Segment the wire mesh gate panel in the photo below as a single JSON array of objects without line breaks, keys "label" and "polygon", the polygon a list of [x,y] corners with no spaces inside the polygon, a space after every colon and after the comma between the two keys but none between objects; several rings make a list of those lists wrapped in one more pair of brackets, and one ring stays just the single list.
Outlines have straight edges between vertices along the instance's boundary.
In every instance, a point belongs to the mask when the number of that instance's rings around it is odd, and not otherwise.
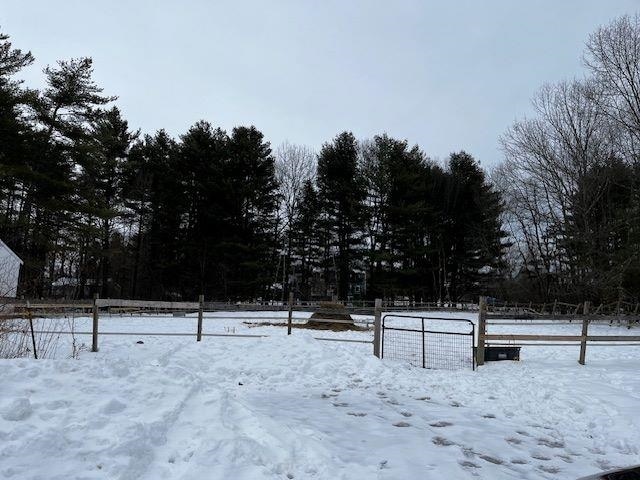
[{"label": "wire mesh gate panel", "polygon": [[394,315],[385,315],[382,320],[382,337],[381,354],[382,358],[407,362],[415,366],[426,368],[454,370],[468,368],[475,369],[474,341],[475,335],[475,325],[471,320],[456,318],[426,317]]}]

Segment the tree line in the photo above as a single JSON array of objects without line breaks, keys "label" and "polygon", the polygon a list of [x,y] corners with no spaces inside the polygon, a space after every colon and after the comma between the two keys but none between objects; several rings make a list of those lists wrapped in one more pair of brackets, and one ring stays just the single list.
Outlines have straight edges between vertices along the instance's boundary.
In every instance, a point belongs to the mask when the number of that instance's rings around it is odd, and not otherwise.
[{"label": "tree line", "polygon": [[47,86],[37,91],[16,80],[21,70],[34,62],[32,54],[13,47],[8,36],[0,33],[0,237],[24,259],[19,293],[32,298],[65,295],[79,298],[98,293],[102,296],[155,299],[193,299],[200,293],[217,300],[282,300],[292,290],[297,298],[398,298],[427,301],[453,301],[482,294],[516,301],[602,300],[640,297],[640,19],[625,15],[591,34],[584,53],[585,78],[544,85],[533,100],[535,115],[515,122],[500,139],[505,159],[488,175],[466,151],[455,152],[444,162],[435,162],[418,146],[385,134],[357,140],[351,132],[341,132],[315,152],[304,146],[285,143],[274,149],[255,126],[238,126],[229,132],[200,120],[176,139],[163,130],[147,135],[131,127],[111,97],[93,80],[91,58],[64,60],[43,70]]},{"label": "tree line", "polygon": [[463,152],[453,154],[445,166],[434,163],[415,145],[383,135],[362,142],[346,131],[327,142],[317,154],[302,146],[283,144],[274,153],[261,132],[253,126],[239,126],[228,132],[201,120],[176,139],[163,130],[145,136],[130,127],[123,115],[93,79],[91,58],[72,59],[44,69],[46,87],[40,91],[26,87],[14,77],[34,60],[31,54],[12,47],[9,37],[2,34],[0,46],[0,208],[0,236],[25,260],[19,291],[25,296],[48,297],[60,292],[77,297],[93,294],[138,298],[193,298],[201,292],[211,299],[280,299],[292,289],[299,298],[401,296],[424,300],[452,298],[484,291],[499,269],[504,242],[500,224],[501,200],[475,159]]},{"label": "tree line", "polygon": [[513,267],[505,289],[510,295],[548,301],[558,298],[581,299],[589,298],[612,302],[621,299],[638,300],[640,292],[640,16],[622,16],[595,31],[587,40],[583,56],[586,76],[544,85],[533,98],[534,115],[514,123],[501,138],[505,159],[495,173],[494,178],[505,199],[504,224],[514,245],[509,263]]}]

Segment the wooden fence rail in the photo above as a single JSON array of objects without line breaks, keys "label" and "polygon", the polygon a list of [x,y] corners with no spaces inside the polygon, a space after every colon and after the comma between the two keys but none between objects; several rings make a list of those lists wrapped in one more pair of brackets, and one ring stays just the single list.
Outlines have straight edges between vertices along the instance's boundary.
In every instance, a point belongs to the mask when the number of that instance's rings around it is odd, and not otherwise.
[{"label": "wooden fence rail", "polygon": [[[492,346],[520,346],[525,344],[529,346],[544,345],[567,346],[571,345],[580,346],[580,350],[578,362],[584,366],[586,359],[586,350],[589,342],[599,343],[603,345],[640,345],[640,335],[588,335],[588,326],[596,316],[590,314],[591,303],[587,301],[577,306],[582,308],[583,314],[581,318],[582,324],[582,330],[580,335],[508,334],[493,334],[487,333],[487,312],[486,299],[482,296],[479,303],[478,332],[478,339],[476,351],[476,360],[478,365],[484,365],[485,347]],[[558,342],[571,342],[562,344]],[[494,342],[503,342],[497,344]]]},{"label": "wooden fence rail", "polygon": [[[532,335],[492,334],[487,332],[487,326],[498,312],[505,312],[512,308],[533,311],[537,306],[532,303],[496,306],[488,305],[485,297],[481,297],[478,306],[463,304],[455,305],[456,310],[478,311],[478,338],[476,352],[477,365],[484,365],[485,346],[495,345],[495,342],[505,342],[509,345],[516,345],[525,342],[529,345],[540,345],[544,342],[563,342],[567,345],[580,345],[580,353],[579,362],[584,365],[587,345],[591,342],[607,345],[640,343],[640,336],[622,336],[618,335],[606,336],[588,335],[588,327],[592,320],[606,318],[601,313],[604,309],[601,305],[590,314],[591,304],[587,301],[577,304],[569,304],[556,301],[551,304],[543,304],[540,310],[544,312],[550,309],[557,317],[560,310],[571,311],[571,318],[582,320],[582,331],[580,335]],[[221,307],[213,309],[218,312],[249,311],[250,305],[207,303],[202,295],[194,302],[152,301],[100,298],[96,295],[91,304],[70,302],[66,303],[13,303],[15,308],[24,310],[25,318],[31,318],[34,312],[56,311],[62,309],[92,311],[92,351],[97,352],[99,348],[100,322],[101,309],[135,309],[139,314],[143,311],[197,313],[198,322],[196,333],[182,335],[195,336],[197,341],[207,336],[249,336],[251,335],[203,334],[203,324],[204,312],[213,305]],[[373,344],[373,354],[380,357],[381,329],[381,315],[383,310],[392,311],[393,307],[386,306],[381,299],[377,299],[367,314],[373,315],[373,341],[365,340],[355,342]],[[244,319],[261,321],[270,320],[283,321],[287,328],[287,333],[291,334],[294,319],[295,321],[308,319],[294,316],[293,312],[303,308],[303,302],[296,302],[291,295],[289,301],[277,308],[287,312],[286,318],[278,317],[243,316]],[[638,314],[638,305],[617,301],[615,308],[620,312],[633,310]],[[333,323],[352,323],[346,321],[327,319],[313,319]],[[126,334],[125,332],[104,332],[105,335]],[[427,307],[427,304],[413,304],[414,308]],[[147,335],[163,335],[163,333],[147,333]],[[208,318],[239,318],[210,316]],[[365,302],[360,302],[363,308],[368,308]],[[274,309],[273,305],[264,305],[264,307]],[[533,318],[540,319],[545,315],[538,315]],[[335,339],[335,341],[346,341],[346,339]],[[430,308],[439,304],[429,304]],[[577,317],[579,310],[583,315]],[[254,310],[258,309],[254,303]]]},{"label": "wooden fence rail", "polygon": [[[98,344],[99,334],[99,317],[101,308],[125,307],[159,309],[176,311],[193,310],[197,311],[198,317],[197,322],[196,341],[201,341],[203,337],[262,337],[266,335],[220,334],[211,334],[203,333],[204,296],[200,294],[198,302],[169,302],[114,299],[101,299],[95,295],[92,307],[92,352],[97,352],[99,348]],[[332,339],[321,337],[313,337],[318,340],[343,342],[373,344],[373,354],[379,357],[380,330],[381,300],[375,301],[374,340]],[[287,334],[291,334],[294,319],[293,314],[294,297],[291,293],[288,301]],[[346,321],[332,319],[314,318],[314,322],[337,323],[354,323]],[[194,334],[187,334],[177,333],[173,334],[165,333],[138,333],[134,335],[158,335],[191,336]],[[126,332],[104,332],[103,335],[126,335]],[[266,318],[258,316],[250,319],[261,320]],[[225,317],[208,317],[221,319]],[[295,318],[302,320],[307,319]]]}]

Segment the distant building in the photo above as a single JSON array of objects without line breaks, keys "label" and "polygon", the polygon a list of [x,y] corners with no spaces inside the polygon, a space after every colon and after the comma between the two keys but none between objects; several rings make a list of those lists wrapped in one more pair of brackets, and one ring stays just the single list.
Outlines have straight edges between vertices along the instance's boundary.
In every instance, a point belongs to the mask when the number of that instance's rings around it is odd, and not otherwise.
[{"label": "distant building", "polygon": [[17,288],[19,276],[20,268],[23,262],[1,239],[0,242],[0,297],[15,297],[17,292]]},{"label": "distant building", "polygon": [[85,279],[82,283],[78,278],[72,277],[61,277],[52,282],[51,286],[52,296],[56,298],[72,299],[79,298],[90,298],[92,290],[96,282],[92,279]]},{"label": "distant building", "polygon": [[[295,293],[297,297],[301,296],[307,300],[330,300],[338,295],[338,289],[335,269],[331,268],[324,270],[318,267],[313,268],[308,279],[306,289],[303,283],[302,274],[296,268],[296,264],[292,265],[293,271],[289,276],[288,282],[290,287]],[[367,276],[365,271],[361,269],[356,269],[350,273],[349,285],[349,289],[346,296],[346,300],[353,300],[366,298]]]}]

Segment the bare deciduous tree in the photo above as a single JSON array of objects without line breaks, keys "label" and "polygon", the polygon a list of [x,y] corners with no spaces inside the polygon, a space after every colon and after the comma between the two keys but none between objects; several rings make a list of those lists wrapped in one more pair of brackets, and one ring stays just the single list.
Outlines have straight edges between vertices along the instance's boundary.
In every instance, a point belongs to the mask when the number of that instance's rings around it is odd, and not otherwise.
[{"label": "bare deciduous tree", "polygon": [[598,86],[594,99],[602,110],[619,127],[627,132],[629,136],[617,137],[628,141],[623,145],[628,153],[637,154],[640,150],[640,16],[637,14],[633,16],[626,15],[597,30],[589,37],[583,58],[585,64],[593,74]]},{"label": "bare deciduous tree", "polygon": [[[593,227],[590,213],[605,190],[605,181],[598,183],[590,173],[593,169],[606,163],[614,153],[608,118],[593,99],[597,85],[591,81],[573,81],[545,85],[532,101],[538,117],[516,122],[500,140],[507,159],[500,172],[506,179],[504,185],[511,222],[509,222],[516,247],[520,249],[520,259],[538,279],[540,294],[546,298],[549,294],[549,277],[561,278],[568,275],[570,285],[583,284],[593,267],[588,261],[598,252],[595,246],[589,244]],[[588,263],[581,265],[567,259],[576,253],[568,251],[566,233],[570,225],[583,241],[582,252],[588,252],[582,260]]]},{"label": "bare deciduous tree", "polygon": [[276,178],[279,184],[280,206],[280,214],[283,221],[277,235],[283,239],[282,250],[283,257],[282,268],[277,276],[282,279],[283,288],[281,296],[284,300],[288,276],[290,272],[291,262],[292,236],[292,226],[296,217],[300,200],[305,182],[315,178],[316,170],[316,154],[306,146],[292,144],[285,142],[278,146],[275,152],[276,162]]}]

